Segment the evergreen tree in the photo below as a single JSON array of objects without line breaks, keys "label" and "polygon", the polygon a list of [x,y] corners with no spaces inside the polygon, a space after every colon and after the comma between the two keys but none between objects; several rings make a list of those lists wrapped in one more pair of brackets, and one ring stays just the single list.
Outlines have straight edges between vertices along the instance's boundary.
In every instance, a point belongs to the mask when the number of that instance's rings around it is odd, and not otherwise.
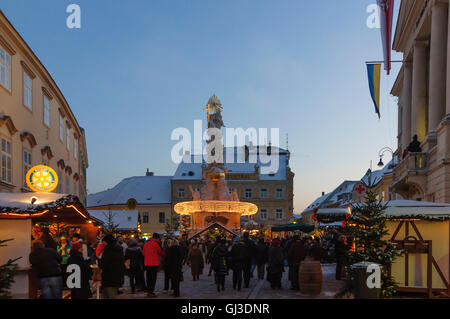
[{"label": "evergreen tree", "polygon": [[[352,210],[352,216],[350,217],[349,224],[346,228],[346,233],[354,240],[355,246],[354,251],[348,251],[348,266],[363,261],[376,263],[381,265],[381,293],[382,297],[389,297],[394,294],[397,285],[393,278],[389,274],[389,270],[395,259],[402,255],[402,251],[397,249],[395,245],[387,239],[383,239],[389,234],[386,225],[386,218],[384,214],[387,204],[377,200],[375,194],[369,189],[366,194],[365,202],[353,205]],[[346,293],[353,291],[352,280],[348,280],[345,290]],[[350,269],[350,278],[352,275]]]},{"label": "evergreen tree", "polygon": [[[4,265],[0,265],[0,299],[3,299],[10,298],[10,289],[11,285],[14,281],[14,276],[16,272],[17,268],[17,264],[15,264],[16,261],[22,257],[20,257],[13,260],[9,259]],[[5,243],[14,239],[9,239],[7,240],[0,240],[0,247],[6,247]]]}]

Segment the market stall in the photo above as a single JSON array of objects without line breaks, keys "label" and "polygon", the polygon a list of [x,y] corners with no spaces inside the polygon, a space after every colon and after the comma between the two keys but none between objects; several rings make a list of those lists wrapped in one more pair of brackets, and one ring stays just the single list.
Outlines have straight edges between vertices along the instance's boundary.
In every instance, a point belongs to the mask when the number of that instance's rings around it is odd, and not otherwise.
[{"label": "market stall", "polygon": [[301,232],[308,233],[312,232],[315,228],[315,226],[313,225],[304,224],[296,223],[291,223],[289,224],[281,225],[272,227],[271,229],[272,239],[274,236],[275,238],[274,233],[286,232],[285,233],[300,231]]},{"label": "market stall", "polygon": [[40,227],[44,225],[54,231],[69,230],[80,233],[86,237],[89,232],[94,233],[96,228],[88,213],[80,201],[76,196],[52,193],[0,193],[0,239],[14,239],[7,243],[7,246],[1,248],[0,260],[0,265],[11,259],[20,258],[16,263],[19,268],[11,291],[13,298],[35,298],[37,289],[36,284],[33,278],[28,258],[31,251],[32,241],[35,237]]},{"label": "market stall", "polygon": [[444,294],[450,297],[450,287],[449,283],[450,277],[450,204],[400,200],[389,202],[385,214],[388,219],[387,224],[390,240],[397,244],[398,248],[403,249],[405,254],[396,260],[391,270],[393,276],[399,285],[398,291],[426,293],[430,297],[434,294]]}]

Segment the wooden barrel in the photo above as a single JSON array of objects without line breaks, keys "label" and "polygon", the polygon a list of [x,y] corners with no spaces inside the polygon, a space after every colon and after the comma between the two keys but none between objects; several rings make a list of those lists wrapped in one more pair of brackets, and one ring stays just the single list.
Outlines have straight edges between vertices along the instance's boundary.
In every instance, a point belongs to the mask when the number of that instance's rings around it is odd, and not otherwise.
[{"label": "wooden barrel", "polygon": [[322,285],[322,270],[320,262],[314,260],[314,259],[308,257],[300,263],[299,270],[299,285],[300,291],[304,294],[313,295],[317,295],[321,293]]}]

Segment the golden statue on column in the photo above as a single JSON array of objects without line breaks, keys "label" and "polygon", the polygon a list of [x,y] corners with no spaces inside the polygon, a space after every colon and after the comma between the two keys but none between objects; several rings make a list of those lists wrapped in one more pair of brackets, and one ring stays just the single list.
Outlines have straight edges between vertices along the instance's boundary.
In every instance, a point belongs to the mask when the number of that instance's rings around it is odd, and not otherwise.
[{"label": "golden statue on column", "polygon": [[[190,235],[194,236],[198,235],[207,230],[212,226],[218,226],[235,235],[240,233],[241,216],[246,215],[253,215],[257,213],[258,207],[254,204],[240,201],[236,191],[230,193],[225,179],[227,170],[224,163],[217,163],[215,160],[206,166],[203,166],[203,174],[202,178],[205,185],[199,190],[195,190],[190,186],[189,188],[192,194],[193,200],[176,204],[174,208],[175,212],[181,215],[190,215],[191,219],[191,226]],[[208,129],[216,129],[220,130],[224,125],[221,114],[222,108],[222,104],[215,94],[208,100],[207,107],[203,109],[207,111]],[[220,141],[215,142],[215,148],[223,146],[220,139]],[[206,143],[214,142],[213,138]]]}]

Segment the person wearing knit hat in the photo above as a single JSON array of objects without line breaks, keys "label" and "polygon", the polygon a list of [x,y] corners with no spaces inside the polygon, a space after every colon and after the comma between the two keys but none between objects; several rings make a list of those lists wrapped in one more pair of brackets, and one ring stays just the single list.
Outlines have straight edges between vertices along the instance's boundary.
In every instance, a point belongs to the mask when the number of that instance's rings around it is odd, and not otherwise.
[{"label": "person wearing knit hat", "polygon": [[70,252],[75,251],[80,251],[82,248],[82,244],[78,242],[76,242],[72,244]]},{"label": "person wearing knit hat", "polygon": [[72,244],[70,252],[70,256],[68,260],[68,265],[78,265],[80,270],[80,288],[71,288],[71,299],[89,299],[92,295],[89,281],[92,276],[92,269],[87,261],[83,259],[82,250],[83,246],[80,242],[76,242]]}]

